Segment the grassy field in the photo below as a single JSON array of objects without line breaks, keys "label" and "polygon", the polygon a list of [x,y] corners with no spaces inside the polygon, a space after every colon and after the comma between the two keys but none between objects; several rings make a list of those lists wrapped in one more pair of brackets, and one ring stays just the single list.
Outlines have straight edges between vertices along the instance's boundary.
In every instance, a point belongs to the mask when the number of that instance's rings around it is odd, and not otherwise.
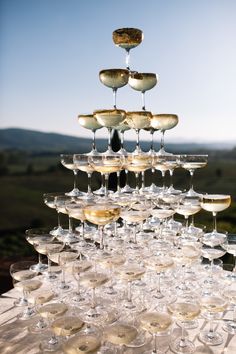
[{"label": "grassy field", "polygon": [[[41,157],[28,158],[21,162],[8,164],[7,169],[7,173],[3,173],[0,177],[1,188],[0,193],[1,206],[0,223],[0,256],[1,264],[9,265],[9,258],[11,262],[17,259],[32,255],[33,251],[31,246],[29,246],[25,240],[25,230],[32,227],[51,226],[55,226],[57,221],[56,214],[54,210],[48,208],[43,202],[43,193],[50,192],[62,192],[71,191],[73,184],[73,173],[60,165],[58,156],[39,156]],[[194,178],[194,185],[196,190],[201,192],[230,194],[232,197],[232,206],[218,216],[219,227],[226,230],[231,233],[236,233],[236,160],[211,158],[206,168],[196,171]],[[189,185],[189,173],[181,169],[177,169],[174,175],[174,184],[176,188],[188,189]],[[196,223],[204,224],[211,229],[212,221],[212,217],[210,213],[202,211],[195,218]],[[81,190],[86,191],[87,185],[87,178],[85,174],[81,172],[78,177],[78,183]],[[98,174],[94,173],[92,180],[92,186],[94,190],[100,187],[100,178]],[[162,181],[160,173],[156,172],[155,179],[157,185],[161,185]],[[135,183],[132,173],[130,176],[130,183],[133,187]],[[150,184],[150,173],[147,173],[146,178],[147,185]],[[166,184],[170,183],[167,176]],[[67,223],[66,217],[62,220]]]}]

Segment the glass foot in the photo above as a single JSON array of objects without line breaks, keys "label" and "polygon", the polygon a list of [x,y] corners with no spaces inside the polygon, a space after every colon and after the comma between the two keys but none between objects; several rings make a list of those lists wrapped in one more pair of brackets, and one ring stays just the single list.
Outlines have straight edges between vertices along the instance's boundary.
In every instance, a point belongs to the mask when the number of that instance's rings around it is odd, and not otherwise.
[{"label": "glass foot", "polygon": [[215,345],[219,345],[223,343],[223,339],[220,333],[216,332],[204,331],[199,334],[199,340],[205,344],[214,346]]},{"label": "glass foot", "polygon": [[170,344],[170,346],[171,350],[175,353],[184,353],[189,354],[194,353],[196,348],[195,347],[194,343],[187,339],[185,339],[177,338],[174,342]]},{"label": "glass foot", "polygon": [[42,263],[38,263],[38,264],[33,265],[29,268],[32,270],[36,272],[41,273],[47,270],[48,266],[47,265]]},{"label": "glass foot", "polygon": [[28,308],[26,309],[16,317],[20,320],[27,320],[34,316],[36,313],[34,309],[32,308]]},{"label": "glass foot", "polygon": [[51,337],[48,341],[46,340],[42,341],[39,346],[40,350],[44,352],[52,352],[56,351],[60,348],[61,344],[61,343],[57,338]]},{"label": "glass foot", "polygon": [[81,197],[85,195],[85,193],[80,191],[79,190],[78,188],[74,188],[72,191],[65,193],[65,195],[73,197]]}]

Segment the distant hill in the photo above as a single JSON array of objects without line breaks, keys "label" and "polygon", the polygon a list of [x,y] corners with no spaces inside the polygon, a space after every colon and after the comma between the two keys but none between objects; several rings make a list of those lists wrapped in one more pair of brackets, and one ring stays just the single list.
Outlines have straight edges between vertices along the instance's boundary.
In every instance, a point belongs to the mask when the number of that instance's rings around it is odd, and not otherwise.
[{"label": "distant hill", "polygon": [[[60,152],[83,153],[91,150],[91,139],[84,138],[65,135],[54,133],[48,133],[17,128],[10,128],[6,129],[0,129],[0,150],[9,150],[14,149],[26,151],[33,153],[45,152],[56,153]],[[210,150],[229,150],[236,146],[236,142],[208,143],[201,144],[199,143],[186,143],[177,143],[167,144],[166,147],[169,151],[179,153]],[[103,151],[106,149],[107,141],[106,139],[97,139],[97,146],[99,151]],[[125,146],[129,152],[135,148],[135,141],[126,141]],[[142,150],[147,151],[150,147],[150,142],[146,141],[141,141]]]}]

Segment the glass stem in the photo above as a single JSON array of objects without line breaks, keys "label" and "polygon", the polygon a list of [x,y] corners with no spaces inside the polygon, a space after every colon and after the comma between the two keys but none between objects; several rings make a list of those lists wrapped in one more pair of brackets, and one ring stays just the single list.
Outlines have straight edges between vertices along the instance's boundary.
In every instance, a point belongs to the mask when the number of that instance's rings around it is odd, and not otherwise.
[{"label": "glass stem", "polygon": [[69,217],[69,234],[72,234],[73,232],[73,221],[71,217]]},{"label": "glass stem", "polygon": [[100,240],[100,249],[104,249],[104,235],[103,230],[104,232],[104,227],[103,225],[99,225]]},{"label": "glass stem", "polygon": [[61,226],[60,217],[60,213],[57,209],[57,214],[58,224],[58,228],[62,227]]},{"label": "glass stem", "polygon": [[120,171],[117,171],[117,191],[120,195],[121,188],[120,187]]},{"label": "glass stem", "polygon": [[123,129],[120,133],[120,138],[121,150],[125,149],[124,148],[124,132]]},{"label": "glass stem", "polygon": [[162,130],[161,133],[161,141],[160,146],[161,150],[164,150],[164,138],[165,130]]},{"label": "glass stem", "polygon": [[213,322],[211,319],[209,322],[209,328],[210,326],[209,330],[208,335],[209,338],[213,338],[214,337],[214,333]]},{"label": "glass stem", "polygon": [[137,172],[135,173],[136,181],[136,188],[135,189],[136,193],[139,193],[139,173]]},{"label": "glass stem", "polygon": [[125,168],[126,181],[126,185],[129,185],[129,178],[127,177],[129,177],[128,173],[130,172],[126,169]]},{"label": "glass stem", "polygon": [[161,273],[157,272],[157,294],[160,294],[161,293],[160,278],[160,274]]},{"label": "glass stem", "polygon": [[140,150],[140,141],[139,137],[140,129],[136,129],[136,150]]},{"label": "glass stem", "polygon": [[125,58],[126,66],[127,70],[130,70],[130,66],[129,68],[130,62],[130,49],[126,49],[126,60]]},{"label": "glass stem", "polygon": [[145,171],[142,171],[141,174],[142,179],[142,183],[141,188],[142,192],[144,192],[145,184]]},{"label": "glass stem", "polygon": [[157,353],[157,336],[158,335],[154,334],[154,353]]},{"label": "glass stem", "polygon": [[217,215],[217,212],[212,212],[213,218],[213,232],[217,232],[217,217],[216,219]]},{"label": "glass stem", "polygon": [[117,88],[114,88],[112,89],[113,93],[113,105],[114,109],[116,109],[116,105],[117,93]]},{"label": "glass stem", "polygon": [[85,225],[84,221],[80,222],[82,223],[81,227],[82,235],[83,240],[84,238],[84,233]]},{"label": "glass stem", "polygon": [[188,171],[190,172],[190,191],[193,191],[193,181],[194,171],[192,170]]},{"label": "glass stem", "polygon": [[153,153],[154,151],[154,137],[153,139],[154,134],[154,130],[152,129],[150,132],[151,136],[151,140],[150,151],[151,152]]},{"label": "glass stem", "polygon": [[112,151],[111,142],[111,140],[112,128],[110,127],[106,129],[108,129],[108,151]]},{"label": "glass stem", "polygon": [[80,295],[80,280],[78,277],[77,282],[77,295]]},{"label": "glass stem", "polygon": [[161,171],[162,176],[162,180],[163,184],[162,185],[163,190],[165,190],[166,187],[165,182],[165,171]]},{"label": "glass stem", "polygon": [[96,132],[96,128],[95,130],[92,130],[93,134],[92,147],[92,151],[96,151],[96,137],[95,136]]},{"label": "glass stem", "polygon": [[129,281],[128,284],[128,290],[127,299],[130,303],[132,300],[131,285],[131,281]]},{"label": "glass stem", "polygon": [[41,266],[42,262],[42,256],[39,252],[38,254],[38,262]]},{"label": "glass stem", "polygon": [[91,180],[92,174],[91,173],[87,173],[88,181],[87,193],[88,195],[92,194],[91,185]]},{"label": "glass stem", "polygon": [[74,176],[74,189],[77,189],[77,173],[78,171],[77,170],[73,170]]},{"label": "glass stem", "polygon": [[142,110],[146,111],[144,110],[146,110],[145,105],[145,91],[143,91],[141,92],[142,98]]},{"label": "glass stem", "polygon": [[107,174],[104,174],[105,180],[105,197],[108,198],[108,186],[109,178],[109,174],[105,173]]},{"label": "glass stem", "polygon": [[134,227],[134,243],[137,244],[137,239],[136,235],[137,231],[137,226],[135,222]]},{"label": "glass stem", "polygon": [[183,326],[181,326],[181,336],[179,346],[183,348],[184,347],[186,347],[185,331],[185,330]]},{"label": "glass stem", "polygon": [[173,189],[173,170],[169,170],[170,178],[170,188]]}]

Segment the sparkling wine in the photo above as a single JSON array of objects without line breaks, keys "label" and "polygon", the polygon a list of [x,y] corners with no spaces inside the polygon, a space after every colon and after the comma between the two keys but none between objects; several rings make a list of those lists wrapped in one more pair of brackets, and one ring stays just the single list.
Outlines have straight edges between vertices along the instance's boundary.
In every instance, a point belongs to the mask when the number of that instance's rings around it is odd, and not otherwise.
[{"label": "sparkling wine", "polygon": [[64,315],[68,309],[68,307],[63,303],[50,303],[42,306],[38,309],[39,314],[44,318],[51,319]]},{"label": "sparkling wine", "polygon": [[124,110],[116,109],[111,109],[109,110],[97,110],[94,112],[94,116],[95,116],[97,120],[102,126],[110,128],[115,127],[123,121],[124,121],[126,117],[126,113]]},{"label": "sparkling wine", "polygon": [[153,128],[156,129],[163,131],[171,129],[175,127],[178,123],[178,116],[174,114],[155,114],[157,115],[153,115],[150,123]]},{"label": "sparkling wine", "polygon": [[201,204],[203,209],[207,211],[214,212],[218,212],[222,211],[226,209],[230,206],[231,202],[231,196],[227,195],[204,195],[202,199],[202,203]]},{"label": "sparkling wine", "polygon": [[126,266],[122,268],[117,269],[118,274],[119,274],[121,279],[128,281],[131,281],[135,280],[140,279],[145,272],[146,271],[145,268],[143,268],[133,265],[129,265],[131,266]]},{"label": "sparkling wine", "polygon": [[164,219],[172,216],[173,214],[174,216],[175,211],[171,209],[152,209],[151,211],[151,215],[160,219]]},{"label": "sparkling wine", "polygon": [[138,332],[136,328],[132,326],[124,324],[120,324],[118,323],[104,329],[103,336],[105,340],[113,344],[118,345],[122,345],[131,343],[137,336]]},{"label": "sparkling wine", "polygon": [[14,287],[22,291],[30,292],[38,289],[42,284],[42,282],[36,279],[27,279],[29,280],[24,280],[16,283],[15,282]]},{"label": "sparkling wine", "polygon": [[85,287],[91,288],[95,288],[99,287],[107,282],[109,279],[106,275],[101,273],[95,272],[90,272],[80,277],[80,284]]},{"label": "sparkling wine", "polygon": [[190,321],[194,319],[199,316],[200,312],[200,307],[197,303],[185,302],[176,302],[167,306],[169,313],[174,315],[178,320],[183,321]]},{"label": "sparkling wine", "polygon": [[59,318],[54,321],[53,322],[51,326],[52,329],[54,333],[58,336],[69,336],[74,334],[81,330],[81,329],[84,325],[84,323],[80,318],[73,316],[64,316],[66,317]]},{"label": "sparkling wine", "polygon": [[129,111],[131,112],[126,112],[126,120],[131,129],[143,129],[150,126],[150,122],[152,117],[152,113],[148,111]]},{"label": "sparkling wine", "polygon": [[106,86],[113,89],[117,89],[122,87],[126,85],[128,83],[129,75],[129,71],[125,69],[104,69],[99,72],[99,78],[102,83]]},{"label": "sparkling wine", "polygon": [[216,296],[203,296],[201,299],[201,306],[203,310],[208,312],[211,313],[218,313],[223,312],[226,310],[227,306],[227,301],[222,297],[223,298]]},{"label": "sparkling wine", "polygon": [[124,168],[132,172],[141,172],[146,170],[152,167],[152,157],[151,159],[150,155],[139,155],[131,154],[125,157]]},{"label": "sparkling wine", "polygon": [[80,125],[87,129],[95,131],[96,130],[102,127],[102,125],[97,121],[96,117],[92,114],[82,114],[78,115],[78,120]]},{"label": "sparkling wine", "polygon": [[187,170],[193,170],[205,167],[207,164],[206,160],[205,162],[195,161],[197,162],[184,162],[181,164],[182,168],[186,169]]},{"label": "sparkling wine", "polygon": [[130,210],[126,211],[122,211],[121,213],[121,216],[125,221],[133,223],[139,223],[146,219],[150,216],[150,212],[148,211],[143,211]]},{"label": "sparkling wine", "polygon": [[116,256],[112,255],[110,256],[104,257],[100,259],[99,259],[96,261],[102,265],[102,266],[106,268],[110,268],[114,267],[119,266],[125,263],[126,259],[126,258],[120,255]]},{"label": "sparkling wine", "polygon": [[88,354],[97,353],[101,345],[101,342],[97,336],[88,334],[88,335],[78,335],[71,338],[63,345],[63,351],[67,354]]},{"label": "sparkling wine", "polygon": [[134,28],[121,28],[114,31],[113,32],[112,36],[113,38],[113,42],[118,46],[124,49],[129,50],[137,46],[142,42],[143,38],[143,33],[140,29]]},{"label": "sparkling wine", "polygon": [[157,84],[158,78],[156,74],[154,73],[141,73],[135,72],[130,74],[129,80],[128,82],[130,86],[131,87],[135,90],[139,91],[144,92],[151,89]]},{"label": "sparkling wine", "polygon": [[120,214],[120,207],[116,205],[109,204],[103,205],[97,204],[99,205],[94,205],[88,206],[84,208],[84,214],[87,220],[92,223],[98,225],[105,225],[108,223],[115,221],[119,218]]},{"label": "sparkling wine", "polygon": [[147,267],[148,268],[159,273],[160,273],[174,266],[174,262],[172,258],[167,256],[157,256],[154,258],[149,258],[145,263]]},{"label": "sparkling wine", "polygon": [[14,280],[21,281],[27,280],[29,279],[33,279],[31,278],[35,277],[36,273],[34,271],[28,270],[22,270],[20,271],[14,272],[11,274]]},{"label": "sparkling wine", "polygon": [[84,260],[76,262],[73,266],[73,273],[75,274],[79,274],[84,272],[90,269],[91,267],[92,269],[92,263],[86,260]]},{"label": "sparkling wine", "polygon": [[212,248],[202,248],[201,252],[202,252],[203,257],[208,259],[211,260],[219,258],[223,256],[226,252],[226,251],[222,249]]},{"label": "sparkling wine", "polygon": [[139,319],[142,328],[151,333],[154,334],[166,331],[170,326],[172,323],[172,319],[170,315],[166,313],[156,312],[147,312],[149,313],[145,313],[139,317]]},{"label": "sparkling wine", "polygon": [[34,301],[36,305],[43,304],[52,300],[54,296],[54,293],[51,291],[43,291],[43,293],[36,296]]},{"label": "sparkling wine", "polygon": [[201,205],[196,204],[191,204],[181,205],[181,204],[177,206],[176,211],[177,213],[181,215],[188,216],[193,215],[197,213],[201,210]]}]

